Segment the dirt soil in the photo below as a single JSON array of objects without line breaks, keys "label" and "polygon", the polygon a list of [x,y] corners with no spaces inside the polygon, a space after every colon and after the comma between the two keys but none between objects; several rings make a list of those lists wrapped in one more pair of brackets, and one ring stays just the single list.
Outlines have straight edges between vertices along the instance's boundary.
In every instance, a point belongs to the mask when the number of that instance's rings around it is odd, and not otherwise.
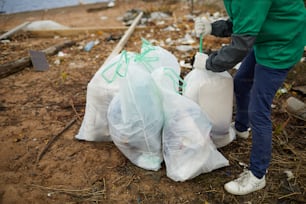
[{"label": "dirt soil", "polygon": [[[0,42],[0,65],[29,55],[28,50],[41,50],[68,40],[74,41],[75,45],[60,50],[62,55],[57,54],[47,57],[50,68],[42,72],[35,71],[31,65],[19,72],[0,79],[0,145],[0,204],[21,203],[135,203],[258,203],[306,203],[306,180],[305,121],[300,120],[287,113],[285,100],[292,95],[305,102],[305,95],[293,90],[298,86],[306,86],[305,62],[299,63],[290,73],[280,92],[276,96],[273,105],[273,156],[267,177],[267,185],[264,189],[246,196],[234,196],[225,192],[223,188],[224,183],[236,177],[248,162],[252,138],[245,140],[236,140],[219,151],[230,161],[230,166],[213,171],[184,182],[176,182],[167,177],[165,165],[158,171],[149,171],[136,167],[124,156],[112,142],[89,142],[79,141],[74,138],[80,127],[85,110],[87,84],[115,47],[125,30],[106,30],[102,32],[90,33],[67,37],[57,36],[47,38],[33,37],[23,32],[13,35],[8,42],[4,41]],[[103,27],[124,26],[118,18],[131,9],[138,8],[148,13],[160,10],[169,12],[172,16],[168,19],[147,23],[145,28],[135,30],[123,49],[131,51],[140,51],[142,37],[152,41],[170,51],[181,61],[189,62],[198,49],[197,39],[192,45],[193,49],[186,52],[177,51],[176,47],[185,34],[193,29],[193,21],[186,16],[192,11],[189,1],[138,1],[120,0],[114,8],[102,9],[103,4],[87,5],[58,9],[8,15],[0,15],[0,29],[2,33],[26,21],[41,20],[53,20],[64,25],[74,27],[99,26]],[[208,36],[204,41],[204,46],[207,52],[219,48],[230,40]],[[210,4],[196,4],[193,11],[212,12],[218,11],[223,12],[223,8]],[[88,52],[83,50],[84,45],[91,40],[99,40],[99,44],[95,46]],[[176,26],[180,31],[168,31],[167,26]],[[182,67],[182,78],[191,70]],[[171,39],[173,44],[165,43],[167,39]]]}]

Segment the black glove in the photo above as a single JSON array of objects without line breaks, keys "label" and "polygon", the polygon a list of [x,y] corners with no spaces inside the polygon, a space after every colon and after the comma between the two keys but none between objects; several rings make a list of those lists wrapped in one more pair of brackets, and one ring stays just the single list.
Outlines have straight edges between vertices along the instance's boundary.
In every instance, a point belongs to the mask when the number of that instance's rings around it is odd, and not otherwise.
[{"label": "black glove", "polygon": [[211,24],[212,28],[211,35],[213,35],[219,37],[230,37],[232,33],[232,29],[233,25],[231,21],[232,20],[218,20]]},{"label": "black glove", "polygon": [[222,72],[230,69],[243,60],[243,59],[248,53],[251,50],[256,39],[256,36],[244,35],[232,34],[232,39],[231,43],[227,46],[222,47],[220,50],[209,55],[209,57],[206,63],[206,69],[210,70],[214,72]]}]

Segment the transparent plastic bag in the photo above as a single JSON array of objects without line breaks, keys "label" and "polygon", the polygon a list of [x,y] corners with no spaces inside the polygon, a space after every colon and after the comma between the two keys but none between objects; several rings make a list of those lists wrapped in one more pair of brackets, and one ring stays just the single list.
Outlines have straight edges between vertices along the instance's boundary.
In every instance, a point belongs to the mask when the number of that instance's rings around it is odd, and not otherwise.
[{"label": "transparent plastic bag", "polygon": [[202,173],[211,172],[209,171],[229,165],[228,160],[217,150],[210,137],[211,125],[206,115],[201,110],[198,104],[187,98],[181,95],[177,92],[180,88],[179,81],[174,79],[179,77],[169,69],[165,68],[161,68],[154,71],[152,75],[155,81],[158,86],[163,99],[163,107],[165,119],[162,136],[163,154],[166,167],[167,176],[175,181],[183,181],[194,178]]},{"label": "transparent plastic bag", "polygon": [[170,68],[174,70],[176,74],[180,75],[180,66],[177,59],[172,53],[165,49],[159,46],[154,46],[148,41],[144,39],[142,39],[142,43],[141,52],[136,58],[135,60],[141,63],[149,72],[153,72],[154,70],[162,67],[166,67]]},{"label": "transparent plastic bag", "polygon": [[120,69],[123,70],[128,66],[131,57],[135,55],[135,53],[125,51],[111,59],[110,61],[103,65],[102,65],[88,84],[87,86],[86,101],[85,114],[80,128],[78,133],[75,137],[76,139],[90,141],[111,141],[108,124],[107,117],[107,113],[109,105],[114,96],[118,93],[119,89],[119,81],[115,79],[117,75],[116,71],[120,73]]},{"label": "transparent plastic bag", "polygon": [[164,120],[161,104],[161,100],[155,84],[151,76],[141,64],[134,62],[129,65],[126,76],[120,79],[120,84],[119,93],[112,101],[109,107],[107,116],[109,121],[110,133],[113,141],[120,151],[134,164],[139,167],[149,170],[153,170],[157,171],[161,166],[162,159],[161,133]]}]

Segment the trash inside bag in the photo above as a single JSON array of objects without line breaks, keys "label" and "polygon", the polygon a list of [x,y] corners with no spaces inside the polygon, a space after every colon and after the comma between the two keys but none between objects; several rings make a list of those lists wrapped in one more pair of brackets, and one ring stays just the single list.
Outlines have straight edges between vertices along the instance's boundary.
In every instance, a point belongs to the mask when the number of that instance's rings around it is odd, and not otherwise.
[{"label": "trash inside bag", "polygon": [[123,52],[113,58],[99,69],[89,83],[87,87],[86,100],[85,114],[80,128],[78,133],[75,137],[80,140],[93,141],[111,141],[108,124],[107,117],[107,113],[110,102],[119,91],[119,81],[115,79],[117,71],[121,71],[118,69],[127,69],[124,67],[128,66],[129,61],[128,59],[135,54],[131,52]]},{"label": "trash inside bag", "polygon": [[129,65],[126,77],[120,79],[120,85],[119,94],[115,96],[110,105],[108,111],[108,117],[110,132],[113,141],[120,151],[133,163],[137,166],[145,169],[157,171],[161,167],[162,159],[161,133],[164,120],[160,98],[158,94],[157,88],[150,74],[143,67],[136,63]]},{"label": "trash inside bag", "polygon": [[[195,57],[195,65],[194,69],[187,74],[185,78],[186,86],[184,90],[183,95],[191,99],[195,102],[200,105],[202,111],[206,113],[212,125],[211,137],[215,137],[216,141],[222,140],[222,136],[225,139],[222,146],[225,146],[225,140],[227,140],[229,144],[235,137],[235,135],[231,129],[232,112],[233,104],[233,80],[231,76],[228,72],[215,73],[210,71],[205,68],[205,63],[208,56],[203,53],[197,53]],[[202,61],[201,64],[197,62]]]},{"label": "trash inside bag", "polygon": [[[163,107],[165,119],[162,135],[163,155],[166,167],[167,176],[175,181],[184,181],[195,177],[203,173],[209,172],[215,169],[229,165],[228,160],[217,150],[210,137],[211,124],[206,115],[201,110],[200,106],[186,97],[179,94],[175,88],[174,90],[171,81],[174,78],[170,79],[168,69],[162,68],[153,72],[152,75],[158,85],[161,94],[163,99]],[[173,84],[178,84],[176,80]]]}]

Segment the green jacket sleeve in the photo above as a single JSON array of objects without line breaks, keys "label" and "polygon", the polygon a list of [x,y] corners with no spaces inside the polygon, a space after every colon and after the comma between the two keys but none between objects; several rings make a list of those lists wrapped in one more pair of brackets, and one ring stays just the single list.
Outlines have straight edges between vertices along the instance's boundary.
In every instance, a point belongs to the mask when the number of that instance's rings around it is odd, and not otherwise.
[{"label": "green jacket sleeve", "polygon": [[232,68],[243,59],[252,48],[256,40],[256,38],[268,14],[272,1],[270,0],[224,0],[224,4],[228,13],[233,24],[233,33],[231,36],[231,43],[227,46],[222,47],[219,51],[211,54],[208,59],[206,64],[206,68],[215,72],[221,72]]}]

